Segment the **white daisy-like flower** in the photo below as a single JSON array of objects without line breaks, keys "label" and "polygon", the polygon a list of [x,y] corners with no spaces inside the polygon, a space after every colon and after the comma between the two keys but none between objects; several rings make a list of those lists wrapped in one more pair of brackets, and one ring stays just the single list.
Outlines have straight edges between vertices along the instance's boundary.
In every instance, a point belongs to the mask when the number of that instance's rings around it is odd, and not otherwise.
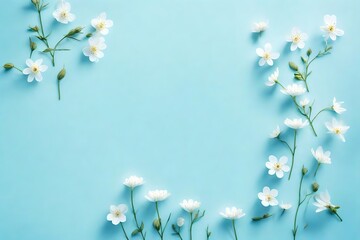
[{"label": "white daisy-like flower", "polygon": [[178,227],[182,227],[185,223],[185,219],[181,217],[180,216],[177,220],[177,225]]},{"label": "white daisy-like flower", "polygon": [[155,190],[153,191],[149,191],[145,197],[148,201],[154,202],[158,202],[166,200],[171,194],[166,190]]},{"label": "white daisy-like flower", "polygon": [[317,161],[320,164],[331,164],[331,157],[330,159],[331,152],[329,151],[324,152],[324,151],[322,147],[323,146],[319,146],[316,150],[312,149],[311,150],[313,156]]},{"label": "white daisy-like flower", "polygon": [[142,177],[135,176],[131,176],[128,178],[126,178],[123,184],[128,187],[133,189],[144,184],[144,181]]},{"label": "white daisy-like flower", "polygon": [[43,59],[39,59],[34,62],[33,60],[29,59],[27,59],[26,61],[26,65],[29,67],[23,70],[23,74],[28,76],[27,80],[28,82],[32,82],[34,79],[39,82],[42,81],[43,78],[41,73],[46,71],[49,68],[45,65],[42,65]]},{"label": "white daisy-like flower", "polygon": [[291,120],[292,119],[286,118],[284,122],[284,124],[290,128],[295,129],[299,129],[303,128],[309,124],[308,120],[302,121],[304,120],[300,118],[298,119],[295,118]]},{"label": "white daisy-like flower", "polygon": [[180,204],[181,207],[186,211],[190,213],[192,213],[198,209],[200,208],[201,204],[201,203],[192,199],[187,199],[189,200],[184,199]]},{"label": "white daisy-like flower", "polygon": [[128,211],[128,207],[124,204],[121,204],[117,206],[113,205],[110,206],[110,212],[107,216],[107,220],[112,222],[112,224],[117,225],[120,223],[126,222],[126,217],[125,213]]},{"label": "white daisy-like flower", "polygon": [[316,212],[316,213],[321,212],[328,209],[333,208],[336,206],[331,203],[331,199],[329,194],[327,190],[326,192],[323,192],[316,195],[314,197],[315,202],[313,204],[317,207]]},{"label": "white daisy-like flower", "polygon": [[291,32],[291,33],[287,38],[287,42],[291,43],[290,49],[292,50],[290,51],[295,51],[297,48],[302,49],[305,47],[305,42],[308,38],[308,35],[305,33],[301,32],[298,28],[294,27]]},{"label": "white daisy-like flower", "polygon": [[273,65],[273,60],[274,60],[278,59],[280,55],[278,52],[274,52],[272,51],[272,47],[270,43],[266,43],[263,50],[263,48],[257,48],[256,51],[257,54],[260,58],[259,62],[259,66],[264,66],[266,62],[269,66],[271,66]]},{"label": "white daisy-like flower", "polygon": [[281,90],[282,93],[286,95],[293,96],[291,97],[299,96],[305,93],[306,92],[306,88],[299,84],[293,83],[295,84],[288,85],[286,88],[282,89]]},{"label": "white daisy-like flower", "polygon": [[226,207],[224,212],[220,212],[220,215],[226,219],[233,220],[241,218],[245,216],[246,214],[242,211],[244,210],[239,208],[233,207]]},{"label": "white daisy-like flower", "polygon": [[310,100],[307,98],[305,98],[300,101],[300,106],[304,108],[306,106],[310,103]]},{"label": "white daisy-like flower", "polygon": [[289,203],[283,203],[283,202],[278,206],[282,209],[284,210],[288,210],[293,206]]},{"label": "white daisy-like flower", "polygon": [[333,117],[332,122],[326,122],[325,125],[329,132],[330,133],[337,135],[344,143],[346,141],[344,135],[348,130],[350,127],[345,125],[342,123],[338,121],[334,118]]},{"label": "white daisy-like flower", "polygon": [[333,101],[332,110],[336,112],[337,114],[341,114],[346,111],[346,109],[342,107],[342,104],[345,102],[338,102],[334,96]]},{"label": "white daisy-like flower", "polygon": [[75,15],[71,13],[71,7],[70,3],[63,0],[61,0],[57,6],[56,10],[53,13],[53,17],[59,22],[65,24],[67,24],[75,20]]},{"label": "white daisy-like flower", "polygon": [[270,160],[267,162],[266,162],[265,166],[269,169],[268,172],[269,175],[274,175],[275,173],[278,178],[283,178],[284,174],[284,172],[288,172],[290,171],[290,167],[286,164],[288,160],[289,159],[285,156],[280,157],[279,161],[275,156],[271,155],[270,155],[268,159]]},{"label": "white daisy-like flower", "polygon": [[106,13],[102,12],[98,17],[91,20],[91,23],[92,27],[96,29],[96,32],[102,35],[107,35],[109,32],[109,27],[110,29],[113,25],[113,21],[108,19]]},{"label": "white daisy-like flower", "polygon": [[83,49],[83,54],[87,57],[89,57],[89,60],[92,62],[98,62],[99,60],[100,59],[104,57],[103,49],[104,51],[106,48],[105,39],[102,37],[90,37],[88,41],[89,45]]},{"label": "white daisy-like flower", "polygon": [[275,85],[278,81],[279,75],[279,70],[277,67],[276,69],[268,78],[268,82],[267,80],[266,85],[270,87]]},{"label": "white daisy-like flower", "polygon": [[336,40],[338,36],[340,36],[339,37],[344,35],[344,31],[338,28],[337,27],[337,19],[335,15],[326,15],[325,14],[324,19],[325,26],[321,26],[320,28],[324,33],[324,38],[327,40],[329,38],[334,41]]},{"label": "white daisy-like flower", "polygon": [[268,26],[268,22],[266,21],[261,21],[253,23],[252,32],[255,33],[261,33],[265,31],[266,29],[267,31]]},{"label": "white daisy-like flower", "polygon": [[258,193],[258,197],[261,201],[261,204],[266,207],[270,206],[274,206],[278,205],[278,201],[276,198],[278,195],[278,190],[274,189],[271,189],[267,186],[263,188],[263,191]]},{"label": "white daisy-like flower", "polygon": [[280,127],[278,125],[272,132],[270,135],[270,138],[277,138],[281,133]]}]

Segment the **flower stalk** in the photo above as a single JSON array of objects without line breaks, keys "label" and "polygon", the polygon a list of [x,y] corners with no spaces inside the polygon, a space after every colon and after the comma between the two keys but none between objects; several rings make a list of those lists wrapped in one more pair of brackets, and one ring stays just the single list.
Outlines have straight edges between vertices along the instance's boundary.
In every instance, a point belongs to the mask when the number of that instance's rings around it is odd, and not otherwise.
[{"label": "flower stalk", "polygon": [[193,229],[193,225],[197,222],[202,218],[204,217],[205,213],[205,211],[203,211],[200,215],[200,210],[199,210],[195,212],[196,213],[192,212],[189,213],[190,217],[190,225],[189,230],[190,240],[194,239],[193,238],[193,234],[192,233]]},{"label": "flower stalk", "polygon": [[155,205],[157,217],[158,218],[154,220],[153,225],[155,229],[156,229],[159,236],[161,240],[165,239],[164,238],[164,233],[167,226],[171,217],[171,214],[169,214],[169,216],[164,226],[162,223],[162,222],[159,210],[158,203],[156,200]]},{"label": "flower stalk", "polygon": [[232,219],[232,225],[235,238],[235,240],[238,240],[237,231],[236,230],[235,223],[235,219]]},{"label": "flower stalk", "polygon": [[252,218],[252,221],[256,222],[259,221],[269,218],[272,216],[273,216],[273,214],[267,213],[266,213],[261,216],[257,216]]},{"label": "flower stalk", "polygon": [[140,233],[143,240],[145,240],[145,235],[143,231],[144,231],[144,223],[139,224],[137,217],[137,215],[134,203],[134,190],[132,187],[130,191],[131,205],[132,213],[134,217],[135,225],[136,223],[136,228],[132,233],[131,235],[133,236],[138,234],[139,233]]},{"label": "flower stalk", "polygon": [[129,240],[129,238],[126,232],[122,222],[120,224],[123,232],[126,239],[127,240]]},{"label": "flower stalk", "polygon": [[288,148],[290,152],[292,157],[291,158],[291,165],[288,180],[292,179],[291,178],[293,168],[295,160],[295,156],[297,147],[297,129],[294,129],[294,134],[293,147],[291,147],[289,143],[281,138],[279,134],[276,139],[277,139],[282,143]]}]

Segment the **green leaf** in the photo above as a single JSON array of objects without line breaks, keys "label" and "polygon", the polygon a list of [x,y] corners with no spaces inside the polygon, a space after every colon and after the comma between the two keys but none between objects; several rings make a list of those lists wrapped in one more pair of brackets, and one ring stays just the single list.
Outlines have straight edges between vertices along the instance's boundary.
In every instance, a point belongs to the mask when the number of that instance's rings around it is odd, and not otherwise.
[{"label": "green leaf", "polygon": [[303,63],[306,63],[308,61],[303,57],[301,55],[301,59]]},{"label": "green leaf", "polygon": [[135,229],[131,234],[133,236],[134,236],[140,233],[139,229]]},{"label": "green leaf", "polygon": [[140,231],[144,230],[144,223],[142,222],[140,227]]}]

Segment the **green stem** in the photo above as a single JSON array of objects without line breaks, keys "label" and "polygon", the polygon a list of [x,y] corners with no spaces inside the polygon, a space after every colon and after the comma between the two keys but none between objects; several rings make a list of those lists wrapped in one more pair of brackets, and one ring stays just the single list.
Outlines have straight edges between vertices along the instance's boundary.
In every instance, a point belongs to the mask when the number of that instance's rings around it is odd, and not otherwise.
[{"label": "green stem", "polygon": [[159,210],[158,206],[158,202],[155,202],[156,212],[158,217],[160,228],[160,230],[158,232],[161,240],[163,240],[163,230],[162,223]]},{"label": "green stem", "polygon": [[301,205],[301,193],[303,178],[304,178],[304,174],[302,174],[299,187],[298,196],[298,204],[296,209],[295,218],[294,216],[293,232],[293,238],[294,240],[296,239],[297,229],[297,218],[299,209]]},{"label": "green stem", "polygon": [[190,216],[190,230],[189,228],[190,236],[190,240],[192,240],[192,235],[193,221],[193,214],[191,211]]},{"label": "green stem", "polygon": [[304,116],[308,121],[315,136],[317,137],[317,134],[315,129],[313,125],[313,121],[310,118],[310,114],[307,114],[304,109],[304,108],[299,105],[296,100],[296,97],[291,96],[292,99],[298,110],[300,114]]},{"label": "green stem", "polygon": [[58,99],[60,102],[61,98],[61,93],[60,80],[56,81],[58,82],[57,86],[58,84]]},{"label": "green stem", "polygon": [[314,117],[311,121],[311,122],[315,122],[314,121],[319,115],[321,113],[327,110],[330,110],[331,108],[332,107],[329,107],[325,108],[319,111]]},{"label": "green stem", "polygon": [[343,220],[337,212],[335,211],[334,213],[342,223]]},{"label": "green stem", "polygon": [[321,164],[319,162],[318,164],[314,174],[314,176],[315,178],[318,171]]},{"label": "green stem", "polygon": [[57,42],[52,51],[53,52],[50,52],[52,59],[52,65],[55,66],[55,53],[57,48],[62,41],[68,37],[65,36],[63,37]]},{"label": "green stem", "polygon": [[298,130],[294,129],[294,140],[292,154],[292,159],[290,171],[288,179],[289,181],[291,178],[291,176],[294,164],[295,159],[296,147],[296,145],[297,131]]},{"label": "green stem", "polygon": [[[47,37],[45,36],[43,24],[42,19],[41,10],[39,7],[37,10],[39,19],[40,27],[40,33],[43,40],[41,41],[47,46],[45,47],[50,48],[50,46],[48,42]],[[54,56],[53,52],[49,52],[52,60],[52,65],[55,66],[55,63]]]},{"label": "green stem", "polygon": [[125,230],[122,222],[120,224],[126,239],[129,240],[129,238]]},{"label": "green stem", "polygon": [[233,218],[232,223],[232,225],[235,237],[235,240],[239,240],[238,239],[237,233],[235,225],[235,221]]},{"label": "green stem", "polygon": [[140,226],[138,222],[135,208],[134,203],[134,189],[131,189],[131,205],[132,211],[136,225],[137,229],[139,230],[143,240],[145,240],[145,238],[142,227]]},{"label": "green stem", "polygon": [[22,73],[24,72],[19,68],[15,66],[12,67],[17,70]]}]

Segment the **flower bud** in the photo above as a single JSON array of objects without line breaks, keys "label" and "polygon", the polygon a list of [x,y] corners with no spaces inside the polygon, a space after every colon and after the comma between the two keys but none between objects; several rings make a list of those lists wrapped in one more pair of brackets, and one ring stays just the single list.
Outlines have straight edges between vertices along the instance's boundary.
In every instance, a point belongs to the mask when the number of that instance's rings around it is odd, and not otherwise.
[{"label": "flower bud", "polygon": [[307,51],[307,53],[306,53],[308,57],[312,54],[312,49],[310,47]]},{"label": "flower bud", "polygon": [[302,175],[306,175],[306,174],[308,171],[308,169],[303,166],[302,171]]},{"label": "flower bud", "polygon": [[57,78],[58,81],[62,80],[65,76],[66,75],[66,71],[65,67],[58,73]]},{"label": "flower bud", "polygon": [[12,63],[7,63],[3,65],[4,69],[9,70],[15,67],[14,66]]},{"label": "flower bud", "polygon": [[290,61],[289,64],[289,66],[292,70],[297,71],[298,71],[298,67],[295,63]]},{"label": "flower bud", "polygon": [[313,192],[317,192],[319,188],[319,184],[316,182],[315,181],[312,185],[312,188]]},{"label": "flower bud", "polygon": [[39,30],[38,26],[33,26],[35,27],[29,27],[29,30],[34,32],[38,32]]},{"label": "flower bud", "polygon": [[37,6],[39,4],[39,0],[31,0],[32,4],[35,6]]},{"label": "flower bud", "polygon": [[153,222],[153,227],[158,231],[159,231],[161,227],[161,223],[159,219],[155,219]]},{"label": "flower bud", "polygon": [[89,38],[93,36],[93,34],[92,33],[88,33],[87,35],[86,33],[86,38]]},{"label": "flower bud", "polygon": [[31,51],[33,51],[37,48],[37,44],[35,42],[31,41],[30,43],[30,47]]},{"label": "flower bud", "polygon": [[77,27],[75,28],[70,30],[66,35],[66,37],[71,37],[77,34],[81,33],[82,29],[84,28],[82,27]]}]

